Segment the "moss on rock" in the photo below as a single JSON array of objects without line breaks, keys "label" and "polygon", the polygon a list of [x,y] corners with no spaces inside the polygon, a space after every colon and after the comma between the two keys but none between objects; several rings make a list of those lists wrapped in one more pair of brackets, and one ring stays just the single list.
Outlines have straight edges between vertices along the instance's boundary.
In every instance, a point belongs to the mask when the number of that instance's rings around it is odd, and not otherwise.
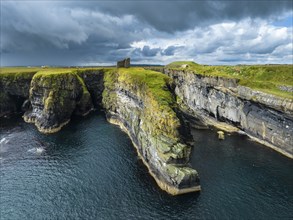
[{"label": "moss on rock", "polygon": [[49,133],[53,131],[57,131],[71,118],[72,114],[85,115],[92,109],[91,97],[82,78],[73,70],[56,71],[49,70],[40,71],[34,75],[31,83],[30,98],[32,106],[32,110],[25,113],[24,119],[29,122],[34,122],[40,131]]},{"label": "moss on rock", "polygon": [[[175,98],[169,89],[171,85],[172,81],[169,77],[161,73],[141,68],[119,68],[119,69],[106,72],[104,77],[105,87],[103,94],[103,105],[108,115],[109,121],[120,125],[128,133],[150,171],[161,188],[172,194],[177,194],[199,190],[199,186],[198,177],[196,171],[188,173],[186,170],[194,170],[188,167],[189,156],[191,151],[190,146],[183,144],[179,132],[180,122],[175,113],[176,102]],[[170,168],[174,169],[179,173],[175,180],[170,175]]]},{"label": "moss on rock", "polygon": [[282,86],[286,86],[293,87],[293,75],[292,73],[293,65],[252,65],[222,66],[200,65],[191,61],[177,61],[169,64],[165,66],[165,68],[174,70],[187,71],[206,76],[215,77],[219,77],[236,79],[239,85],[246,86],[252,89],[275,95],[284,98],[293,99],[293,95],[291,91],[282,90]]}]

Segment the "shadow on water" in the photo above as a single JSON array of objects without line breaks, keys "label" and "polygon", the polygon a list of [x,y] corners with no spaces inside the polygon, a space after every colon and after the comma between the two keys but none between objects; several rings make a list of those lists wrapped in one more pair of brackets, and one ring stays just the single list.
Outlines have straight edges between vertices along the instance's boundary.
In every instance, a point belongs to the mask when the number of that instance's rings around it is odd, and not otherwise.
[{"label": "shadow on water", "polygon": [[218,140],[216,130],[193,130],[193,134],[195,141],[195,145],[193,150],[191,163],[200,173],[203,198],[205,199],[212,196],[218,199],[213,201],[215,209],[219,209],[219,213],[226,210],[223,216],[229,217],[228,213],[237,213],[238,218],[253,218],[257,215],[259,219],[276,219],[286,217],[293,216],[291,208],[293,204],[293,161],[278,153],[269,148],[252,141],[246,135],[232,134],[226,135],[226,139],[222,141]]},{"label": "shadow on water", "polygon": [[223,141],[218,141],[216,131],[210,130],[196,130],[192,131],[195,141],[191,163],[193,167],[197,169],[200,175],[202,189],[201,193],[193,193],[174,197],[160,190],[137,155],[136,151],[127,135],[116,126],[108,124],[102,112],[95,112],[84,118],[76,117],[58,133],[48,135],[40,134],[34,125],[24,123],[22,119],[15,117],[0,120],[0,157],[1,161],[0,174],[0,219],[256,219],[268,219],[293,218],[293,191],[292,187],[293,177],[292,171],[293,167],[292,161],[269,149],[248,140],[246,136],[232,134]]}]

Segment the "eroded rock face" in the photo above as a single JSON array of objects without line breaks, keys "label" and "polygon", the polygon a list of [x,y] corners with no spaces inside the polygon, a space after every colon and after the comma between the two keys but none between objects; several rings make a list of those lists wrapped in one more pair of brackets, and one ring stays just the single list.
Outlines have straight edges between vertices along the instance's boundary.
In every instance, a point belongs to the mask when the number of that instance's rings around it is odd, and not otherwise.
[{"label": "eroded rock face", "polygon": [[84,115],[91,111],[93,106],[90,94],[85,85],[81,77],[79,77],[75,72],[55,73],[51,74],[39,72],[32,79],[30,91],[30,98],[32,109],[26,112],[23,119],[27,122],[33,123],[37,126],[38,130],[44,133],[51,133],[60,130],[62,126],[68,122],[73,114]]},{"label": "eroded rock face", "polygon": [[[180,137],[179,132],[180,122],[170,105],[163,102],[159,102],[146,83],[134,83],[136,79],[131,72],[125,74],[113,72],[105,75],[105,89],[103,95],[103,105],[106,111],[108,120],[113,123],[119,125],[123,130],[127,132],[136,147],[139,154],[148,168],[151,174],[162,189],[173,195],[200,190],[198,173],[188,165],[191,147],[183,143]],[[167,91],[167,82],[162,90]],[[162,75],[164,74],[156,73]]]},{"label": "eroded rock face", "polygon": [[101,106],[102,100],[102,93],[104,89],[104,79],[103,81],[104,75],[104,71],[106,71],[102,69],[94,70],[96,69],[90,70],[82,70],[78,71],[78,75],[82,78],[91,96],[93,103],[94,106],[97,107]]},{"label": "eroded rock face", "polygon": [[[99,106],[101,102],[106,111],[107,117],[110,122],[120,125],[129,135],[143,161],[158,184],[162,189],[174,195],[200,190],[198,172],[190,167],[189,162],[191,147],[185,144],[180,133],[182,127],[174,109],[176,104],[173,96],[169,90],[171,79],[163,74],[150,71],[146,74],[142,68],[135,69],[123,69],[124,73],[116,70],[67,70],[59,72],[55,70],[41,71],[32,75],[24,85],[15,83],[15,91],[5,90],[5,94],[1,89],[1,99],[8,103],[11,93],[24,97],[21,106],[25,111],[24,120],[35,124],[41,133],[51,133],[59,131],[70,119],[74,115],[85,115],[93,108],[93,104]],[[1,86],[10,84],[1,80]]]},{"label": "eroded rock face", "polygon": [[176,86],[175,91],[180,100],[182,107],[191,114],[200,118],[210,125],[210,118],[230,124],[239,128],[248,134],[264,142],[263,143],[288,156],[293,158],[293,150],[292,146],[293,140],[293,104],[292,100],[280,98],[269,94],[253,90],[249,88],[237,85],[237,80],[233,79],[227,79],[219,77],[207,77],[187,71],[183,71],[168,69],[164,69],[165,73],[173,79]]},{"label": "eroded rock face", "polygon": [[29,99],[29,93],[30,83],[33,77],[36,72],[32,71],[33,72],[17,73],[1,74],[0,77],[0,117],[7,114],[14,113],[22,111],[22,106],[25,101]]}]

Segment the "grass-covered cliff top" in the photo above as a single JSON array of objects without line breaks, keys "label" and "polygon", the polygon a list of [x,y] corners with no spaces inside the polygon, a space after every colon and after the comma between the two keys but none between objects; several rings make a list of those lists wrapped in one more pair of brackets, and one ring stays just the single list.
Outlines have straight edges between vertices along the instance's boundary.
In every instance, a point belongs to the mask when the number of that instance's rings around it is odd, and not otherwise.
[{"label": "grass-covered cliff top", "polygon": [[67,68],[51,67],[47,68],[33,67],[3,67],[5,68],[0,68],[0,79],[3,78],[25,79],[33,78],[32,77],[36,74],[37,76],[41,76],[47,75],[45,76],[50,76],[67,73],[81,73],[84,71],[95,70],[99,70],[104,68],[102,68],[96,67],[98,68]]},{"label": "grass-covered cliff top", "polygon": [[163,104],[171,104],[173,101],[173,99],[170,92],[167,87],[167,86],[171,81],[171,80],[168,76],[161,73],[150,70],[146,70],[143,68],[136,67],[138,68],[119,68],[118,72],[119,74],[119,81],[122,82],[140,87],[146,86],[146,87],[152,94],[157,100],[159,102]]},{"label": "grass-covered cliff top", "polygon": [[261,91],[279,96],[286,98],[293,99],[293,95],[292,92],[285,91],[281,86],[289,87],[293,88],[293,65],[248,65],[226,66],[214,66],[202,65],[195,63],[191,61],[178,61],[169,64],[165,67],[168,68],[178,70],[188,70],[193,71],[198,74],[201,74],[207,76],[216,76],[228,78],[234,78],[239,79],[239,85],[247,86],[253,89]]},{"label": "grass-covered cliff top", "polygon": [[175,98],[168,88],[171,82],[171,78],[159,72],[143,69],[145,68],[134,67],[130,68],[124,68],[114,69],[105,73],[104,80],[105,89],[103,93],[103,102],[106,109],[110,109],[117,104],[117,90],[124,90],[129,92],[142,101],[144,106],[145,106],[143,114],[147,121],[152,122],[152,126],[148,123],[144,123],[144,126],[149,126],[154,135],[161,135],[163,134],[171,139],[177,140],[178,137],[177,128],[180,124],[175,112],[174,112],[173,108],[176,104]]},{"label": "grass-covered cliff top", "polygon": [[1,67],[0,69],[0,73],[1,75],[12,74],[17,74],[15,73],[23,74],[31,72],[42,72],[50,74],[53,73],[61,73],[79,70],[81,71],[86,70],[93,70],[104,69],[100,67],[91,68],[87,67],[78,68],[70,67],[66,68],[58,67],[49,67],[45,68],[37,67]]},{"label": "grass-covered cliff top", "polygon": [[38,67],[2,67],[4,68],[0,68],[0,74],[15,73],[21,73],[32,72],[36,72],[40,70],[42,70],[42,68]]},{"label": "grass-covered cliff top", "polygon": [[[293,99],[293,95],[292,92],[286,91],[286,87],[292,90],[293,84],[293,65],[248,65],[226,66],[210,66],[197,64],[191,61],[179,61],[168,64],[166,68],[178,70],[187,70],[194,71],[195,73],[207,76],[216,76],[230,78],[235,78],[239,80],[239,85],[247,86],[253,89],[276,95],[285,98]],[[73,72],[81,73],[82,71],[103,69],[101,68],[55,68],[51,67],[47,68],[33,67],[6,67],[4,68],[0,68],[0,79],[5,78],[13,81],[21,79],[31,79],[34,74],[51,75]],[[154,93],[156,93],[154,86],[159,82],[153,71],[148,70],[144,70],[141,68],[130,68],[129,70],[136,79],[137,84],[142,80],[150,85],[150,88],[154,88]],[[159,90],[157,90],[158,96],[162,96],[164,100],[164,93],[160,94]],[[142,75],[147,74],[143,71],[149,71],[147,77]],[[120,69],[121,73],[122,72],[127,70]],[[109,70],[114,68],[105,68]]]},{"label": "grass-covered cliff top", "polygon": [[0,68],[0,80],[5,78],[8,79],[14,80],[21,79],[31,79],[35,73],[36,73],[41,69],[39,68],[24,68],[14,67],[12,68]]}]

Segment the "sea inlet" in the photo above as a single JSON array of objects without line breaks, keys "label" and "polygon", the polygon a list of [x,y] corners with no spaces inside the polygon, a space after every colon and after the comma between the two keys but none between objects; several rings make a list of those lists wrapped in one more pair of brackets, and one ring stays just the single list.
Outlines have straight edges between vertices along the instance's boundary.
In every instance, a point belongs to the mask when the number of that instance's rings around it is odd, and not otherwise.
[{"label": "sea inlet", "polygon": [[107,122],[102,112],[95,112],[84,118],[75,118],[58,133],[47,135],[42,134],[37,131],[34,125],[23,122],[20,116],[0,119],[0,219],[105,219],[266,219],[293,219],[293,161],[266,147],[251,141],[248,137],[237,134],[226,135],[225,141],[218,141],[216,130],[192,130],[195,141],[191,163],[200,175],[202,191],[178,196],[171,196],[160,190],[137,155],[136,151],[127,135],[121,131],[118,127]]}]

